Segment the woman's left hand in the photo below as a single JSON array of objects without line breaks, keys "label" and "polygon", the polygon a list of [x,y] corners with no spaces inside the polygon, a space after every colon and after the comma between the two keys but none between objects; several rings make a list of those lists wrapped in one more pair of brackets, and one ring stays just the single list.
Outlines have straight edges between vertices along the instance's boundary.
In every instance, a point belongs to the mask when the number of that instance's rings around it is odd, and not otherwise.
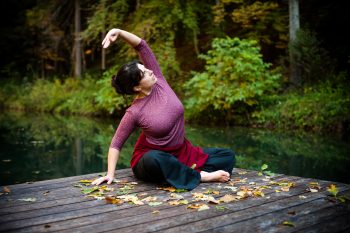
[{"label": "woman's left hand", "polygon": [[113,28],[115,29],[111,29],[107,34],[102,42],[103,48],[107,48],[112,42],[116,41],[116,40],[118,37],[120,33],[120,29],[117,29]]}]

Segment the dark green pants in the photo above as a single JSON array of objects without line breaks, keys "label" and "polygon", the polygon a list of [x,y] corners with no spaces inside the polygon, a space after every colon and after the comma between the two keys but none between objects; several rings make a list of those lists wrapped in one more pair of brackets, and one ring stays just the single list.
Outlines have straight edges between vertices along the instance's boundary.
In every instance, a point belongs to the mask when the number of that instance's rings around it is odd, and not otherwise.
[{"label": "dark green pants", "polygon": [[[200,182],[200,173],[197,171],[188,167],[177,160],[177,158],[170,154],[162,151],[155,150],[151,150],[144,155],[133,169],[135,176],[139,179],[150,182],[161,183],[167,183],[179,189],[184,189],[191,190],[198,186]],[[204,148],[203,151],[209,155],[208,159],[202,169],[202,171],[213,172],[219,170],[223,170],[231,174],[235,163],[235,156],[234,152],[228,149],[214,148]]]}]

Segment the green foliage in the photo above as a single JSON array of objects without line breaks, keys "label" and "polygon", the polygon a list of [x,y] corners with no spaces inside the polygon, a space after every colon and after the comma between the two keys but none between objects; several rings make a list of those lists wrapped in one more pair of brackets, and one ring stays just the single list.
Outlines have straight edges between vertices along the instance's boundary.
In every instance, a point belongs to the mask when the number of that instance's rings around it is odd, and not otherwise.
[{"label": "green foliage", "polygon": [[96,81],[96,85],[97,89],[95,93],[93,95],[95,99],[97,107],[104,110],[110,114],[120,110],[125,109],[126,106],[131,103],[131,97],[123,96],[116,94],[115,90],[112,88],[111,83],[111,78],[116,68],[111,68],[113,69],[108,70],[103,74],[102,79]]},{"label": "green foliage", "polygon": [[294,91],[278,96],[266,96],[264,103],[259,111],[256,111],[253,115],[256,123],[261,125],[288,128],[292,128],[307,129],[315,131],[333,130],[346,131],[346,123],[350,121],[350,86],[347,80],[347,75],[343,73],[334,78],[317,85],[313,86],[305,87],[302,94]]},{"label": "green foliage", "polygon": [[214,39],[211,50],[205,55],[199,56],[206,61],[205,71],[201,73],[194,73],[194,77],[184,84],[189,97],[185,102],[186,107],[190,117],[199,115],[207,109],[212,109],[229,112],[232,109],[243,112],[249,107],[257,105],[261,96],[272,91],[278,86],[278,82],[280,75],[274,74],[269,70],[270,64],[264,63],[258,47],[256,41],[250,40],[241,40],[237,38],[227,38],[223,39]]}]

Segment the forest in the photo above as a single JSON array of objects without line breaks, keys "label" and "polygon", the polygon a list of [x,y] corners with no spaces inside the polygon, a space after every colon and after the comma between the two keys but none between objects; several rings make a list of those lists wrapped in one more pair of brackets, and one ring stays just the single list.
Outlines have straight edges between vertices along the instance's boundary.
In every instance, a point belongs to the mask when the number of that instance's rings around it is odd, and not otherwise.
[{"label": "forest", "polygon": [[[3,0],[0,4],[4,11],[1,15],[0,108],[23,111],[103,117],[120,117],[133,100],[128,97],[117,95],[111,86],[111,77],[123,63],[138,59],[136,51],[119,41],[108,50],[102,49],[101,41],[110,28],[119,28],[132,32],[146,40],[155,53],[164,75],[184,104],[186,111],[186,120],[191,123],[213,125],[238,125],[273,128],[285,130],[304,130],[319,133],[333,133],[348,137],[350,130],[350,53],[349,36],[346,28],[350,21],[346,1],[307,0],[269,0],[265,1],[247,0],[94,0]],[[291,18],[292,4],[297,4],[295,35],[291,36]]]}]

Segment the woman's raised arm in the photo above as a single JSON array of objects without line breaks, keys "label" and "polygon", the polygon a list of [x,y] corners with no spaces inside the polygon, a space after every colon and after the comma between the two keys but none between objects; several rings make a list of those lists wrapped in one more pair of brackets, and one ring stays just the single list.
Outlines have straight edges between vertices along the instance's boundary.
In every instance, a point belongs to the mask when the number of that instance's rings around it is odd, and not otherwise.
[{"label": "woman's raised arm", "polygon": [[116,29],[114,28],[109,31],[102,42],[103,48],[108,48],[110,44],[114,42],[118,37],[122,38],[122,39],[133,47],[137,46],[141,42],[141,38],[131,33],[120,29]]}]

